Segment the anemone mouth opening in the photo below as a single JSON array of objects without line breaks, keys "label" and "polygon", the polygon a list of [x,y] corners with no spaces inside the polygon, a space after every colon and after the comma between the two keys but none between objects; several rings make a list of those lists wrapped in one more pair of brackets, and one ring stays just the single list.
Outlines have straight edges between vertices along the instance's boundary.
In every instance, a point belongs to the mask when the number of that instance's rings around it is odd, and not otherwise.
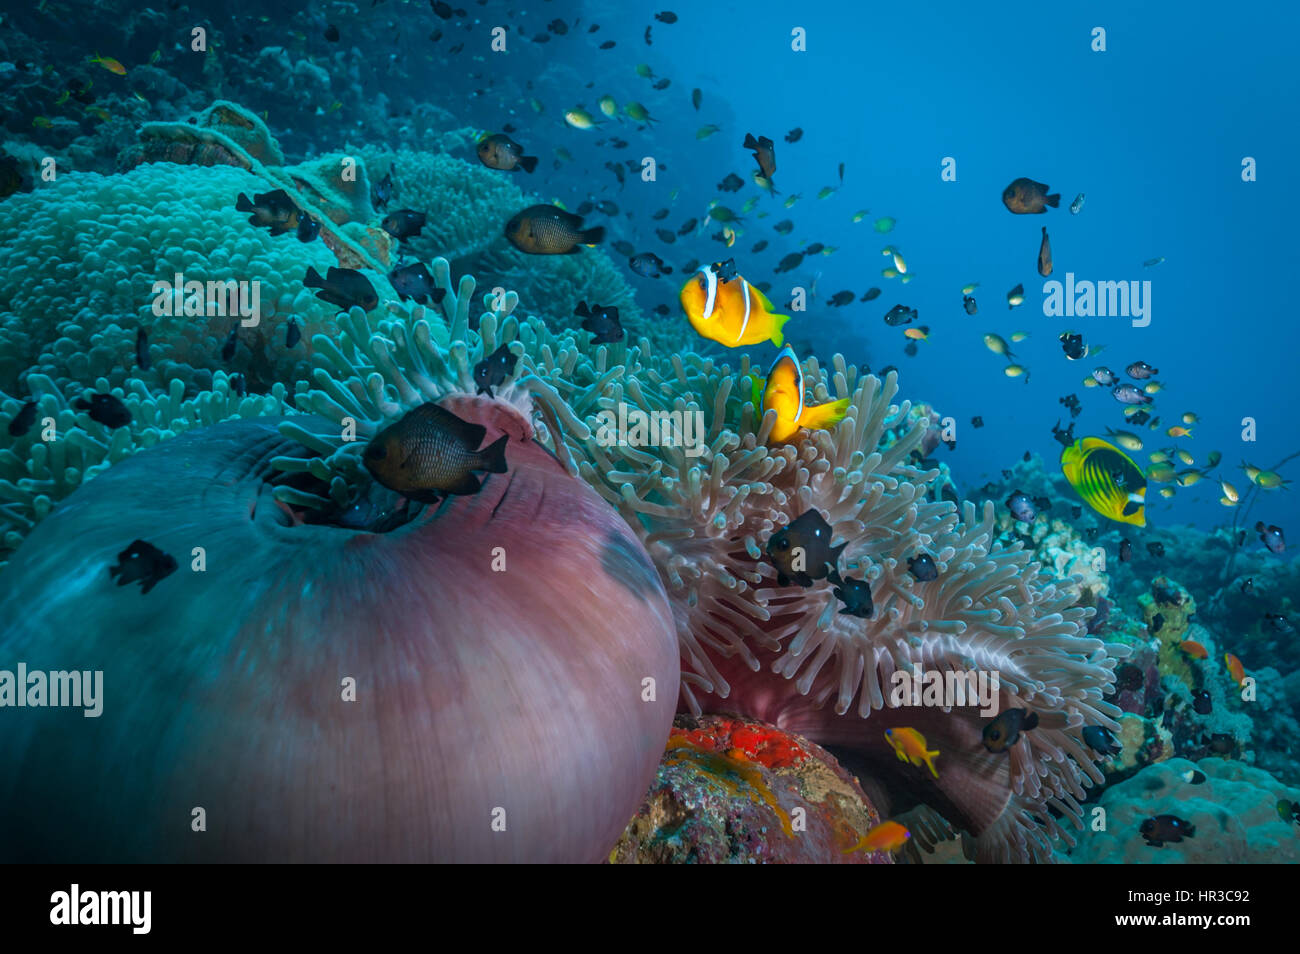
[{"label": "anemone mouth opening", "polygon": [[263,477],[263,483],[273,489],[279,487],[290,488],[303,497],[318,498],[323,506],[314,506],[294,501],[276,500],[287,526],[328,526],[360,533],[388,533],[402,528],[422,515],[428,506],[438,506],[413,500],[388,489],[372,479],[366,478],[349,487],[347,502],[342,504],[336,502],[329,483],[308,472],[291,473],[272,470]]}]

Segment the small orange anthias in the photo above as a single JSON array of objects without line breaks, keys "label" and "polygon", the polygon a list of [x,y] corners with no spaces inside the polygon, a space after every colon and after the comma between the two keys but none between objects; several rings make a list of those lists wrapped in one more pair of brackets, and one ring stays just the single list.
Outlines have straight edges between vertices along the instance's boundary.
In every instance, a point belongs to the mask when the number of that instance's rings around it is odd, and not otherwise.
[{"label": "small orange anthias", "polygon": [[906,727],[886,729],[885,737],[900,761],[909,762],[915,766],[926,765],[934,777],[939,778],[932,760],[941,753],[937,750],[928,750],[924,736],[914,728]]},{"label": "small orange anthias", "polygon": [[846,855],[860,850],[896,852],[901,849],[911,837],[910,831],[900,823],[893,821],[886,821],[869,830],[853,847],[843,851]]}]

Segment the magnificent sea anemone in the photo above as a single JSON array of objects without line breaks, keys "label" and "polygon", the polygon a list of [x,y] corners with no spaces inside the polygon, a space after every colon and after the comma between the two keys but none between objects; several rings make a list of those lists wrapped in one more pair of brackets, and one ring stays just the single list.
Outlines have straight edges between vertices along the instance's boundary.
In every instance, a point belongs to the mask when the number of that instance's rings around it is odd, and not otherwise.
[{"label": "magnificent sea anemone", "polygon": [[[845,746],[867,756],[879,777],[901,779],[906,799],[929,803],[967,836],[965,851],[980,861],[1047,859],[1053,834],[1069,838],[1058,817],[1078,825],[1086,786],[1103,778],[1080,734],[1087,724],[1117,728],[1118,709],[1102,699],[1116,665],[1103,643],[1085,634],[1092,608],[1078,606],[1077,579],[1057,580],[1020,548],[994,547],[994,507],[936,501],[939,471],[922,471],[906,463],[927,429],[924,418],[886,447],[885,436],[895,422],[908,420],[910,405],[893,405],[895,377],[861,379],[837,357],[834,375],[823,375],[813,361],[808,374],[817,402],[851,395],[850,415],[832,431],[813,431],[799,445],[765,447],[774,413],[756,421],[751,404],[728,412],[731,377],[714,375],[696,410],[711,412],[706,449],[698,459],[667,451],[637,486],[622,478],[641,454],[574,439],[575,448],[600,464],[582,471],[636,528],[666,580],[682,644],[684,704],[693,711],[736,710],[826,744]],[[870,579],[877,611],[869,621],[842,614],[829,584],[781,587],[761,548],[772,532],[812,507],[824,514],[845,548],[843,570]],[[889,699],[894,672],[998,672],[1000,709],[1023,708],[1040,715],[1040,727],[1007,753],[989,753],[981,744],[982,719],[976,707],[898,708]],[[938,781],[899,769],[883,731],[900,725],[919,729],[942,756]],[[907,560],[927,552],[938,564],[938,579],[921,583],[908,572]]]},{"label": "magnificent sea anemone", "polygon": [[[595,861],[605,856],[646,793],[674,715],[679,672],[670,611],[655,569],[624,521],[532,438],[532,423],[509,402],[447,395],[443,406],[488,430],[488,441],[507,433],[508,472],[490,476],[478,494],[448,499],[381,533],[303,519],[305,513],[273,498],[304,477],[272,466],[311,453],[277,431],[278,417],[228,422],[170,440],[121,462],[77,490],[34,530],[4,574],[2,653],[34,670],[103,670],[103,715],[86,719],[78,709],[31,709],[7,730],[0,782],[0,852],[11,860]],[[150,590],[116,585],[108,570],[135,537],[172,554],[180,566]],[[299,414],[297,427],[325,423]]]}]

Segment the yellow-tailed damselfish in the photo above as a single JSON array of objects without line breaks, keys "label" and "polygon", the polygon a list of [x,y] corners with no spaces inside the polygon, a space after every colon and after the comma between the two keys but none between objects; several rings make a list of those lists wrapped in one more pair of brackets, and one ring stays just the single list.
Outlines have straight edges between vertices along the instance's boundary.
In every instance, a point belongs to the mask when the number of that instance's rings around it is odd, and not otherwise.
[{"label": "yellow-tailed damselfish", "polygon": [[785,344],[782,328],[791,316],[773,313],[771,302],[757,289],[736,272],[734,262],[729,261],[704,266],[691,276],[680,291],[680,303],[694,330],[702,336],[728,347],[740,347],[770,340],[778,348]]},{"label": "yellow-tailed damselfish", "polygon": [[1144,504],[1147,482],[1142,470],[1119,448],[1098,437],[1085,437],[1064,449],[1061,456],[1061,467],[1066,478],[1083,500],[1097,512],[1108,519],[1141,527],[1146,525]]},{"label": "yellow-tailed damselfish", "polygon": [[777,412],[777,421],[770,434],[769,443],[789,443],[802,428],[815,429],[829,429],[839,423],[845,416],[851,399],[845,398],[819,405],[807,406],[804,401],[804,382],[801,368],[793,349],[785,344],[770,370],[765,383],[755,379],[753,383],[754,401],[760,416],[773,409]]}]

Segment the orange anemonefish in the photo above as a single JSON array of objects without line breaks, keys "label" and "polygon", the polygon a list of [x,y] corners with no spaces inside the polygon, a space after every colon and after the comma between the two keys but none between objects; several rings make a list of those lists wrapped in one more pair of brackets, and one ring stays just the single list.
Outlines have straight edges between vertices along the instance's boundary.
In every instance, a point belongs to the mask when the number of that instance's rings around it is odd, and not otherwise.
[{"label": "orange anemonefish", "polygon": [[885,735],[887,741],[894,750],[900,761],[909,762],[915,766],[926,765],[934,777],[939,778],[932,760],[940,754],[938,750],[928,750],[924,736],[914,728],[901,727],[886,730]]},{"label": "orange anemonefish", "polygon": [[860,850],[897,852],[911,837],[910,831],[900,823],[893,821],[886,821],[869,830],[852,848],[847,849],[842,853],[849,854]]},{"label": "orange anemonefish", "polygon": [[1230,653],[1226,653],[1224,657],[1226,667],[1231,678],[1238,686],[1242,685],[1245,679],[1245,673],[1243,665],[1239,659],[1234,655]]},{"label": "orange anemonefish", "polygon": [[684,285],[680,294],[681,305],[693,328],[699,335],[728,347],[740,347],[770,340],[777,348],[784,344],[782,327],[791,316],[772,313],[772,304],[760,291],[735,272],[733,263],[722,263],[702,266]]},{"label": "orange anemonefish", "polygon": [[789,443],[801,428],[816,429],[828,429],[839,423],[846,415],[851,400],[847,398],[808,407],[804,402],[804,381],[801,367],[792,347],[785,345],[774,362],[764,384],[757,378],[753,379],[754,402],[760,416],[773,409],[777,412],[777,420],[770,433],[769,440],[774,443]]}]

